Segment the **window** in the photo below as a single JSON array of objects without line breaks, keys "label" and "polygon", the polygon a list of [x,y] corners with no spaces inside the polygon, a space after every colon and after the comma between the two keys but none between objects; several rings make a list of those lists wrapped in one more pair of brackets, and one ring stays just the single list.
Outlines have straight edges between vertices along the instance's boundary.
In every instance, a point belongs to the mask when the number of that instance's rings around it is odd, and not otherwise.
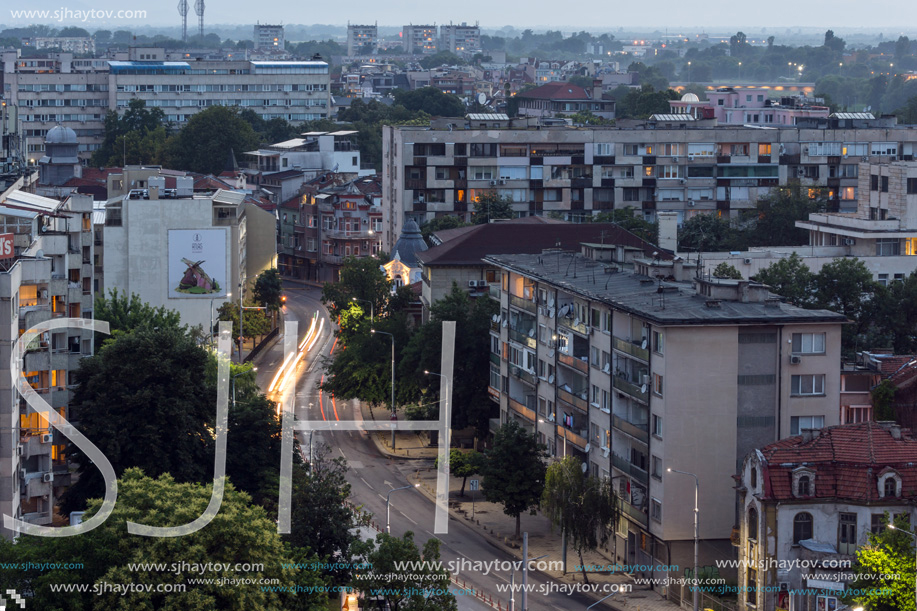
[{"label": "window", "polygon": [[758,537],[758,511],[753,507],[748,509],[747,524],[747,537],[749,540],[756,541]]},{"label": "window", "polygon": [[804,475],[799,478],[797,484],[797,496],[804,497],[811,496],[811,479],[808,475]]},{"label": "window", "polygon": [[663,435],[663,421],[662,417],[657,415],[652,415],[652,431],[653,435],[661,439]]},{"label": "window", "polygon": [[654,478],[661,480],[662,478],[662,461],[660,457],[654,455],[652,458],[652,471],[651,473]]},{"label": "window", "polygon": [[832,596],[819,595],[817,598],[816,611],[834,611],[838,609],[838,605],[837,598]]},{"label": "window", "polygon": [[881,176],[880,179],[881,188],[881,192],[886,192],[887,194],[889,187],[889,178],[886,176]]},{"label": "window", "polygon": [[824,416],[801,416],[799,417],[791,417],[791,435],[799,435],[803,429],[820,429],[824,427]]},{"label": "window", "polygon": [[907,190],[907,194],[917,194],[917,178],[907,178],[906,188]]},{"label": "window", "polygon": [[746,599],[749,605],[756,606],[758,601],[757,570],[749,568],[747,571],[746,580],[746,593],[747,591]]},{"label": "window", "polygon": [[876,256],[898,256],[900,252],[900,243],[898,239],[894,238],[886,238],[884,239],[880,238],[876,240]]},{"label": "window", "polygon": [[658,499],[652,498],[651,507],[651,515],[654,520],[661,522],[662,520],[662,504]]},{"label": "window", "polygon": [[653,392],[661,397],[663,394],[663,376],[658,374],[653,374]]},{"label": "window", "polygon": [[805,375],[795,375],[791,376],[791,395],[796,396],[819,396],[825,394],[825,374],[807,374]]},{"label": "window", "polygon": [[857,515],[854,513],[840,513],[839,518],[838,552],[842,554],[854,554],[856,549],[857,539]]},{"label": "window", "polygon": [[792,352],[800,354],[825,354],[825,333],[794,333],[792,336]]},{"label": "window", "polygon": [[870,190],[873,191],[878,191],[879,183],[879,179],[878,175],[870,175]]},{"label": "window", "polygon": [[893,497],[897,496],[897,481],[893,478],[889,477],[883,481],[883,497]]},{"label": "window", "polygon": [[752,467],[750,473],[750,485],[753,490],[757,489],[757,469],[754,467]]},{"label": "window", "polygon": [[811,539],[813,534],[813,524],[811,514],[805,512],[801,512],[794,517],[793,528],[793,543],[798,544],[801,540]]},{"label": "window", "polygon": [[886,527],[885,513],[881,514],[871,514],[871,521],[870,532],[874,534],[878,534],[884,531]]},{"label": "window", "polygon": [[760,143],[758,146],[758,156],[771,156],[771,144],[767,143]]},{"label": "window", "polygon": [[842,410],[844,414],[843,424],[849,424],[867,422],[871,421],[871,406],[854,405],[852,406],[842,406]]},{"label": "window", "polygon": [[655,353],[664,354],[664,337],[662,333],[657,331],[653,331],[652,335],[653,341],[653,349]]}]

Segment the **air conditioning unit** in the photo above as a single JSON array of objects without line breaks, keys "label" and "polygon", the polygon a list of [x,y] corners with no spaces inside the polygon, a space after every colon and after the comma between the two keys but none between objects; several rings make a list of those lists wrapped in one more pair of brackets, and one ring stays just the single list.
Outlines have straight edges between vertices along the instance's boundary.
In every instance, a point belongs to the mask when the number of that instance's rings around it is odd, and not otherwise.
[{"label": "air conditioning unit", "polygon": [[47,299],[48,297],[48,290],[46,289],[42,289],[41,292],[41,298],[43,299]]},{"label": "air conditioning unit", "polygon": [[687,202],[687,206],[690,207],[694,207],[696,204],[694,200],[693,199],[689,199]]},{"label": "air conditioning unit", "polygon": [[862,156],[861,158],[860,156],[860,161],[863,162],[868,162],[869,159],[868,156]]},{"label": "air conditioning unit", "polygon": [[42,475],[42,482],[45,483],[49,483],[53,482],[54,478],[54,476],[52,472],[47,472]]},{"label": "air conditioning unit", "polygon": [[688,160],[694,160],[695,156],[691,154],[688,155]]},{"label": "air conditioning unit", "polygon": [[855,245],[855,239],[851,238],[845,238],[844,241],[844,245],[849,246]]},{"label": "air conditioning unit", "polygon": [[743,261],[745,265],[750,264],[752,263],[752,259],[750,258],[744,258]]},{"label": "air conditioning unit", "polygon": [[507,181],[505,179],[501,179],[500,181],[499,179],[499,184],[501,185],[505,185]]},{"label": "air conditioning unit", "polygon": [[475,280],[472,280],[468,281],[468,286],[472,288],[478,287],[477,286],[477,281]]},{"label": "air conditioning unit", "polygon": [[791,355],[790,358],[790,364],[795,365],[799,365],[802,361],[801,356],[797,355]]},{"label": "air conditioning unit", "polygon": [[26,478],[27,474],[27,472],[25,468],[21,468],[20,471],[20,478],[24,480]]},{"label": "air conditioning unit", "polygon": [[22,444],[18,444],[16,450],[16,456],[17,456],[21,457],[23,454],[23,448]]},{"label": "air conditioning unit", "polygon": [[480,287],[485,287],[485,288],[489,286],[489,284],[487,280],[478,280],[477,282],[477,286]]},{"label": "air conditioning unit", "polygon": [[495,180],[491,180],[490,183],[491,186],[495,186],[499,183]]},{"label": "air conditioning unit", "polygon": [[648,384],[649,379],[649,375],[647,374],[642,374],[640,380],[641,378],[641,385],[645,386],[646,385]]},{"label": "air conditioning unit", "polygon": [[49,434],[42,434],[41,437],[41,443],[45,444],[50,443],[52,443],[53,439],[53,434],[47,433]]}]

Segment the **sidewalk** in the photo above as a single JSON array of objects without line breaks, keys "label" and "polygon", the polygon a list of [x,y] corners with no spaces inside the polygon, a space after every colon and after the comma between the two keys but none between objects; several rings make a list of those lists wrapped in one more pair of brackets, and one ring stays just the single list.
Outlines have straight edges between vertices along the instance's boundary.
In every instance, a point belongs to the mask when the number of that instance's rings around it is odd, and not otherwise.
[{"label": "sidewalk", "polygon": [[[481,491],[471,493],[466,482],[465,497],[458,496],[462,486],[462,478],[451,476],[449,510],[453,518],[465,520],[471,527],[479,528],[491,544],[521,560],[521,539],[515,540],[515,519],[503,513],[501,505],[484,501]],[[550,521],[539,513],[535,516],[524,514],[521,520],[522,531],[528,533],[530,559],[546,555],[545,561],[561,561],[563,556],[560,533],[552,529]],[[679,606],[666,600],[663,596],[643,585],[634,585],[631,592],[614,595],[594,609],[613,609],[621,611],[677,611]],[[399,432],[396,439],[397,450],[392,451],[390,432],[378,432],[370,434],[378,450],[386,456],[405,459],[436,458],[438,447],[427,447],[426,437],[419,433]],[[568,572],[564,575],[562,571],[540,571],[546,575],[564,584],[583,583],[582,572],[572,573],[574,567],[580,565],[579,555],[568,544],[567,559]],[[419,491],[435,502],[437,470],[431,467],[416,470],[408,479],[411,483],[420,484]],[[623,573],[600,573],[588,572],[589,584],[633,584],[632,578]],[[616,564],[612,559],[613,547],[610,538],[607,550],[583,553],[583,564],[606,566]],[[362,405],[363,418],[389,421],[390,411],[384,407],[374,408]],[[591,595],[596,602],[604,595]],[[472,503],[475,507],[472,519]],[[468,479],[482,479],[477,476]],[[473,504],[472,493],[476,496]]]}]

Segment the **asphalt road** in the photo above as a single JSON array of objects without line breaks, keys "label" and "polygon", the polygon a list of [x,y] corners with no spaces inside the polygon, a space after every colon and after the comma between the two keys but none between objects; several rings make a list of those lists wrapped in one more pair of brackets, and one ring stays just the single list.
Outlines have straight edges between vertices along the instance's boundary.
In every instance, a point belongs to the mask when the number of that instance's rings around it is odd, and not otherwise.
[{"label": "asphalt road", "polygon": [[[350,468],[347,477],[352,487],[352,501],[373,513],[376,523],[385,526],[386,496],[391,489],[410,485],[406,477],[416,469],[432,466],[432,460],[393,460],[380,454],[366,432],[354,431],[320,432],[314,432],[314,448],[325,444],[334,456],[344,456]],[[299,365],[295,396],[295,413],[298,420],[360,420],[362,416],[356,401],[338,401],[316,389],[324,374],[321,359],[335,348],[333,327],[320,301],[320,289],[290,290],[288,284],[284,319],[299,321],[299,342],[304,337],[314,312],[327,320],[313,348]],[[433,537],[440,538],[442,562],[513,561],[512,557],[494,546],[482,535],[459,520],[450,518],[448,534],[433,535],[434,503],[417,491],[410,488],[391,495],[391,533],[397,536],[411,530],[418,545]],[[470,587],[483,591],[506,609],[511,594],[497,591],[497,586],[509,584],[512,577],[510,571],[492,571],[486,575],[479,572],[463,572],[458,576]],[[584,609],[594,601],[578,593],[570,595],[555,591],[550,593],[535,592],[529,593],[528,608],[534,611]],[[258,384],[265,390],[283,360],[281,340],[259,359]],[[459,609],[477,611],[491,608],[470,596],[458,596]],[[542,589],[555,582],[538,573],[529,572],[529,584]],[[300,433],[300,442],[306,454],[309,450],[309,434]],[[515,609],[521,610],[521,595],[516,593]],[[518,570],[515,576],[517,585],[522,580]]]}]

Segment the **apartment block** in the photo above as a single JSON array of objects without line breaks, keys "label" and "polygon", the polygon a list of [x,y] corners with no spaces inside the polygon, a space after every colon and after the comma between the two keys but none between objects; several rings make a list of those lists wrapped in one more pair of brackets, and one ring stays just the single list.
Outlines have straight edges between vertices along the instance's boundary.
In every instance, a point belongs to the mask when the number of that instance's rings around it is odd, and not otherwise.
[{"label": "apartment block", "polygon": [[438,50],[445,51],[460,55],[464,53],[472,54],[481,51],[481,44],[480,29],[477,24],[471,25],[464,22],[460,24],[441,25],[439,28],[440,32],[440,40]]},{"label": "apartment block", "polygon": [[698,120],[688,115],[663,115],[643,121],[618,121],[617,127],[575,127],[557,124],[557,119],[509,119],[504,115],[471,115],[463,119],[437,119],[428,126],[389,126],[383,127],[384,249],[391,249],[407,216],[419,223],[447,214],[471,218],[474,200],[483,192],[492,190],[511,199],[516,216],[545,215],[555,211],[576,222],[609,209],[632,207],[651,221],[659,211],[676,211],[679,223],[701,212],[732,215],[749,208],[773,187],[796,180],[804,186],[823,187],[829,194],[829,209],[842,212],[856,210],[861,160],[876,164],[913,159],[917,145],[917,129],[888,117],[877,119],[856,117],[798,118],[796,125],[769,129],[751,126],[719,126],[715,120]]},{"label": "apartment block", "polygon": [[347,56],[352,57],[359,55],[366,55],[375,53],[378,48],[378,28],[377,24],[369,25],[348,24],[347,31]]},{"label": "apartment block", "polygon": [[[822,310],[803,310],[778,301],[763,285],[743,281],[697,278],[695,265],[662,253],[634,258],[632,272],[614,259],[602,262],[570,252],[551,250],[541,254],[489,255],[483,261],[500,270],[500,283],[492,293],[500,301],[501,312],[492,323],[490,393],[500,406],[500,423],[515,421],[537,435],[554,457],[575,456],[592,475],[611,479],[624,517],[616,529],[618,560],[630,565],[693,565],[693,478],[667,473],[668,468],[697,474],[700,487],[700,537],[703,541],[701,565],[732,555],[730,540],[736,514],[734,476],[748,452],[807,429],[838,424],[842,315]],[[649,570],[643,576],[664,577]]]},{"label": "apartment block", "polygon": [[413,55],[425,55],[437,53],[437,26],[433,25],[414,25],[412,24],[403,26],[402,37],[402,44],[405,53]]},{"label": "apartment block", "polygon": [[20,59],[18,52],[3,52],[3,97],[8,103],[19,107],[23,133],[23,148],[28,158],[39,158],[43,151],[43,139],[48,130],[59,124],[74,130],[78,134],[80,159],[86,160],[101,144],[104,133],[104,116],[110,110],[122,112],[133,99],[145,100],[147,107],[162,109],[168,122],[180,126],[203,108],[221,105],[253,110],[266,120],[277,118],[298,122],[328,118],[331,106],[329,65],[322,61],[186,60],[171,60],[163,48],[136,48],[130,50],[127,60],[75,60],[72,53],[51,54],[45,58]]},{"label": "apartment block", "polygon": [[[92,284],[92,199],[87,196],[74,196],[61,202],[13,189],[0,196],[0,241],[4,246],[0,270],[0,360],[9,364],[13,345],[25,331],[38,324],[60,318],[92,318],[93,295]],[[0,377],[0,513],[32,524],[51,525],[54,521],[57,498],[70,483],[70,475],[64,451],[66,441],[51,425],[49,420],[30,410],[18,389],[18,381],[11,377],[9,367],[3,367]],[[59,415],[69,419],[68,405],[74,383],[73,374],[84,357],[93,353],[92,333],[75,327],[44,332],[24,348],[22,377]],[[10,537],[16,534],[0,525],[3,536]]]},{"label": "apartment block", "polygon": [[284,25],[271,25],[258,23],[254,26],[253,33],[254,49],[257,51],[280,52],[285,50]]}]

